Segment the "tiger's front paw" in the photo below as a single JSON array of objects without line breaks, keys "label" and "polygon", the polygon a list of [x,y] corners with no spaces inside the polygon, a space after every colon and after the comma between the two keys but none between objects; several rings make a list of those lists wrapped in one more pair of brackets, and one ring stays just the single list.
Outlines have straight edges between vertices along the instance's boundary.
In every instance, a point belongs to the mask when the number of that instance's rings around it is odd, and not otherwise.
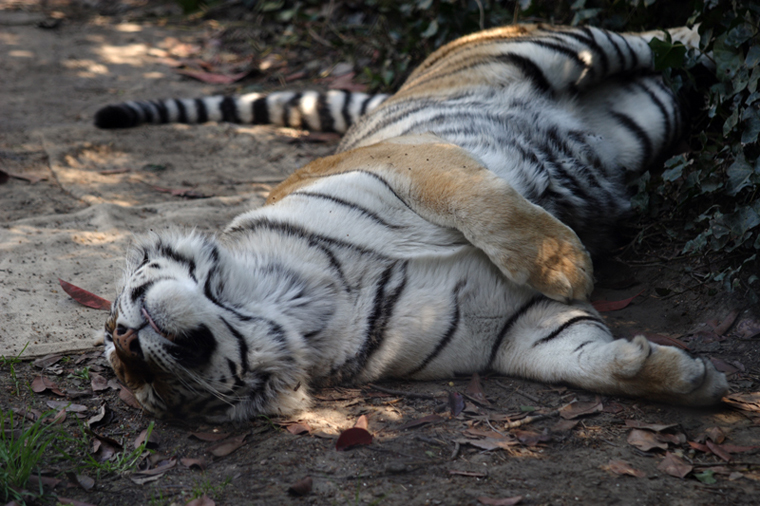
[{"label": "tiger's front paw", "polygon": [[544,235],[536,246],[537,254],[528,279],[530,285],[548,297],[557,300],[567,302],[573,300],[587,300],[593,289],[593,266],[590,256],[580,241],[568,228],[566,233],[557,235]]}]

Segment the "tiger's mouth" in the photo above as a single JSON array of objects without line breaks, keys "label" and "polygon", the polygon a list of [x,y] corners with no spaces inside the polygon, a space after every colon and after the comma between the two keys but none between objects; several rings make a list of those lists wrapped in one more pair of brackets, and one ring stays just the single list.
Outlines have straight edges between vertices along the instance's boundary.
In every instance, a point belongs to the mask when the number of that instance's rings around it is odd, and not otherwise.
[{"label": "tiger's mouth", "polygon": [[156,323],[144,305],[141,307],[141,312],[147,323],[157,334],[171,342],[175,342],[176,336],[166,332],[160,327]]}]

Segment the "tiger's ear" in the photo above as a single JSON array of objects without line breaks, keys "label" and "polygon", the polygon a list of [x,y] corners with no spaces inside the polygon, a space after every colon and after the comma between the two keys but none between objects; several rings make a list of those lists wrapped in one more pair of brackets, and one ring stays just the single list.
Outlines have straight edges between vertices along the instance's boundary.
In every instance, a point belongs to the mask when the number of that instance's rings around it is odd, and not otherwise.
[{"label": "tiger's ear", "polygon": [[405,136],[315,160],[289,177],[270,194],[268,203],[272,203],[318,178],[359,170],[373,173],[382,178],[405,203],[421,216],[434,224],[459,230],[471,244],[482,250],[507,278],[520,285],[528,285],[551,298],[562,301],[587,299],[593,288],[593,268],[589,254],[574,232],[543,209],[529,202],[507,183],[486,168],[466,151],[430,134]]}]

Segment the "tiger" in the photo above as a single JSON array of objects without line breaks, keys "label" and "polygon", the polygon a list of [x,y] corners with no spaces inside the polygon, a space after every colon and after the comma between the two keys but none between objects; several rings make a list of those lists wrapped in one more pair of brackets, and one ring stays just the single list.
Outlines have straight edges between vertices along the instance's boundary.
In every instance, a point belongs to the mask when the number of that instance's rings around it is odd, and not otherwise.
[{"label": "tiger", "polygon": [[[598,28],[518,24],[474,33],[444,45],[429,56],[393,95],[338,91],[312,91],[123,102],[98,110],[94,123],[101,128],[124,128],[150,123],[223,121],[272,124],[343,133],[335,154],[309,162],[271,191],[264,206],[240,214],[219,234],[175,230],[138,237],[128,252],[123,280],[105,325],[105,357],[147,413],[160,418],[200,418],[212,422],[245,420],[260,414],[290,415],[309,407],[314,389],[337,385],[360,385],[384,379],[434,380],[485,371],[547,383],[561,383],[600,394],[630,396],[679,405],[706,406],[717,404],[728,390],[727,378],[707,360],[638,337],[617,340],[588,300],[594,284],[591,252],[603,251],[618,223],[631,214],[624,178],[638,173],[667,151],[683,130],[683,106],[653,69],[653,56],[648,41],[664,32],[618,33]],[[670,36],[695,48],[698,35],[693,28],[670,29]]]}]

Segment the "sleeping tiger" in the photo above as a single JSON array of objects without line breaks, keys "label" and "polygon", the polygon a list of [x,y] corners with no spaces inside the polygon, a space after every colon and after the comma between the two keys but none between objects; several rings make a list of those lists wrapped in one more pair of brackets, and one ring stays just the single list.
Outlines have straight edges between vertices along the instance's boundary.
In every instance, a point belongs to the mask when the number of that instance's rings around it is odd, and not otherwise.
[{"label": "sleeping tiger", "polygon": [[[336,154],[310,162],[272,191],[265,206],[240,215],[219,235],[173,232],[140,238],[129,254],[124,281],[105,326],[106,355],[116,373],[150,414],[165,417],[201,416],[210,421],[241,420],[259,414],[286,414],[308,407],[313,387],[367,382],[385,378],[435,379],[486,370],[551,383],[562,382],[599,393],[639,396],[658,401],[697,406],[717,403],[727,390],[726,378],[707,361],[693,358],[681,350],[650,343],[644,336],[616,340],[587,300],[594,284],[589,251],[603,250],[616,223],[630,212],[623,177],[640,171],[679,137],[682,123],[678,100],[652,71],[652,55],[647,41],[662,32],[615,33],[599,29],[517,25],[479,32],[447,44],[427,58],[394,96],[368,95],[343,91],[263,94],[183,100],[128,102],[103,108],[96,114],[96,126],[113,129],[147,123],[223,121],[276,124],[345,133]],[[671,36],[694,45],[697,31],[675,28]]]}]

